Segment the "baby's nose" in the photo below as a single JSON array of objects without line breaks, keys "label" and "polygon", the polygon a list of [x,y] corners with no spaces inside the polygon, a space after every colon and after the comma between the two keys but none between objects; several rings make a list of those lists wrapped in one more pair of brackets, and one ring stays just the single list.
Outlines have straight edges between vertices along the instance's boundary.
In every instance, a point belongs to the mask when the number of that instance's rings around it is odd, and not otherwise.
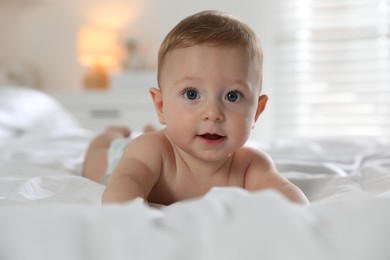
[{"label": "baby's nose", "polygon": [[205,107],[202,113],[202,119],[204,120],[219,121],[223,121],[224,119],[224,115],[222,109],[218,103],[214,102],[215,103],[211,103],[206,106]]}]

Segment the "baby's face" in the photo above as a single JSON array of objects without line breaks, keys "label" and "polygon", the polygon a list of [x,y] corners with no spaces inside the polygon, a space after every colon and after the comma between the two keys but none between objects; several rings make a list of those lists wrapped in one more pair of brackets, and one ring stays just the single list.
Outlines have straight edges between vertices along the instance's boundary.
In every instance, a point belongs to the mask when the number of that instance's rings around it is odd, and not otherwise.
[{"label": "baby's face", "polygon": [[218,47],[203,44],[186,48],[176,49],[167,54],[161,73],[160,87],[163,101],[163,116],[168,134],[174,144],[184,151],[204,160],[219,160],[231,154],[243,145],[248,138],[252,127],[258,115],[258,108],[260,88],[256,83],[256,77],[251,61],[236,48]]}]

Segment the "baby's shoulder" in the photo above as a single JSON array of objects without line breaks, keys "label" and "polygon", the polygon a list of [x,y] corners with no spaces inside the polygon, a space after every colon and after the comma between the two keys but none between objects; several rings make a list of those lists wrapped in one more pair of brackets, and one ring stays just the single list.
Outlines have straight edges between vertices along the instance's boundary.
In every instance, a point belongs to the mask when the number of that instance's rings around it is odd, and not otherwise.
[{"label": "baby's shoulder", "polygon": [[260,150],[250,147],[242,147],[242,148],[238,150],[235,154],[234,159],[235,162],[246,166],[246,172],[255,171],[264,171],[273,170],[275,166],[274,163],[271,158],[268,154]]},{"label": "baby's shoulder", "polygon": [[268,163],[272,162],[272,161],[269,155],[261,150],[250,147],[242,147],[242,148],[236,151],[235,156],[236,160],[238,160],[250,162],[261,162]]},{"label": "baby's shoulder", "polygon": [[167,161],[171,160],[170,154],[171,150],[170,146],[163,134],[162,134],[157,131],[152,133],[145,133],[131,140],[128,145],[123,155],[124,160],[136,160],[140,162],[143,162],[151,167],[156,169],[161,167],[161,165],[165,165]]},{"label": "baby's shoulder", "polygon": [[163,134],[159,131],[155,132],[147,133],[145,133],[136,137],[129,142],[127,150],[131,150],[133,153],[137,153],[142,151],[146,151],[152,153],[161,153],[163,154],[168,148],[169,150],[169,143],[166,139],[165,135]]},{"label": "baby's shoulder", "polygon": [[155,146],[164,145],[166,145],[166,140],[165,135],[160,132],[162,131],[155,131],[157,132],[144,133],[138,136],[131,140],[132,143],[139,143],[144,145],[147,144],[155,144]]}]

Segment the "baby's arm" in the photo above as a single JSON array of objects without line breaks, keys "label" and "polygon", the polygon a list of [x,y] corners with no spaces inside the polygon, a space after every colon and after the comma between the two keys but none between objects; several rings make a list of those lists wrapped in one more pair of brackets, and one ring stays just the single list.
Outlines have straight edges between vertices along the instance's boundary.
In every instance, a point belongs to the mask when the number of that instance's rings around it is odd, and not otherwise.
[{"label": "baby's arm", "polygon": [[250,164],[246,173],[245,188],[252,191],[270,188],[277,190],[280,192],[290,200],[297,203],[302,204],[309,204],[308,200],[304,193],[300,189],[277,171],[274,164],[267,154],[265,154],[258,151],[252,151],[252,161]]},{"label": "baby's arm", "polygon": [[161,151],[159,143],[160,142],[158,134],[153,133],[142,135],[130,142],[118,164],[114,170],[113,174],[110,179],[106,189],[103,194],[103,203],[114,203],[125,202],[139,197],[146,200],[153,187],[158,181],[160,174],[162,162]]}]

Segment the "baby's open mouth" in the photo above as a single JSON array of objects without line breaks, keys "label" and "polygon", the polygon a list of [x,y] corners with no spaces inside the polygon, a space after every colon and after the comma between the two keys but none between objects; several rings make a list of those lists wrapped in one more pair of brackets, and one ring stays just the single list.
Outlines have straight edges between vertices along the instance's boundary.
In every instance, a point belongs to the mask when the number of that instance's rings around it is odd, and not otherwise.
[{"label": "baby's open mouth", "polygon": [[207,133],[199,136],[201,137],[208,140],[218,140],[223,138],[225,137],[217,134],[213,134]]}]

